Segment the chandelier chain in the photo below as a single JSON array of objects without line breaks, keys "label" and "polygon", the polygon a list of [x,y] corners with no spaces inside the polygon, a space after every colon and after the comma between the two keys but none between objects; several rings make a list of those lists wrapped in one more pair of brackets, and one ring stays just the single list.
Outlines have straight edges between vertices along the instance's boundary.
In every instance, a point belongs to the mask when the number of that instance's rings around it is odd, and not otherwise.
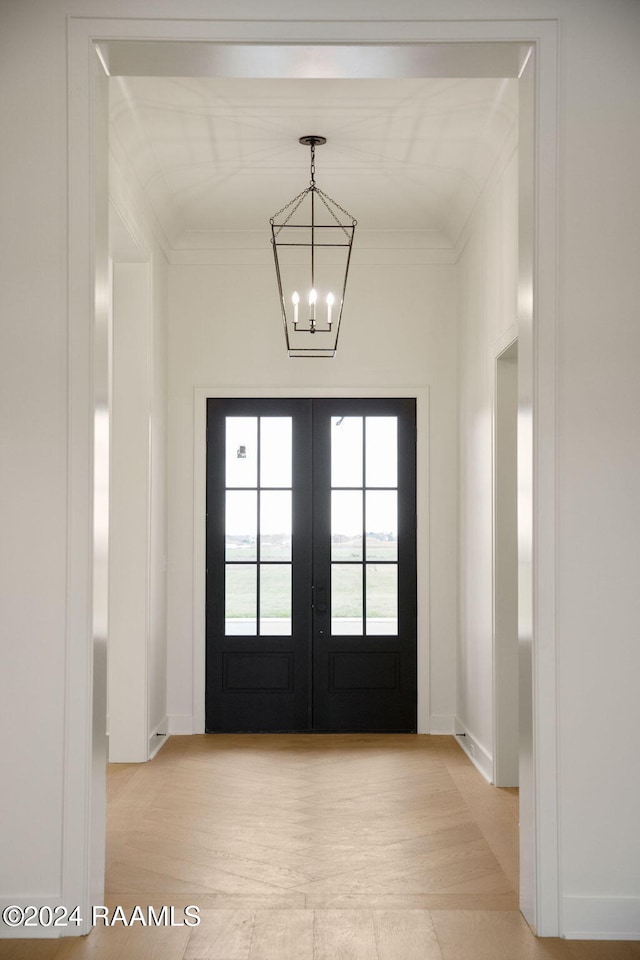
[{"label": "chandelier chain", "polygon": [[315,187],[315,145],[313,142],[310,146],[310,153],[311,157],[310,170],[311,177],[310,184],[313,190]]},{"label": "chandelier chain", "polygon": [[281,230],[289,221],[296,211],[311,188],[307,187],[285,205],[270,218],[270,223],[274,226],[276,226],[275,221],[280,215],[293,206],[293,208],[283,223],[279,225],[279,229],[275,233],[276,237]]},{"label": "chandelier chain", "polygon": [[344,233],[348,236],[348,231],[346,226],[340,222],[334,211],[329,205],[329,203],[334,205],[338,209],[348,218],[352,221],[352,226],[357,226],[357,220],[336,201],[319,188],[315,187],[315,191],[318,195],[333,218],[338,226],[340,226]]}]

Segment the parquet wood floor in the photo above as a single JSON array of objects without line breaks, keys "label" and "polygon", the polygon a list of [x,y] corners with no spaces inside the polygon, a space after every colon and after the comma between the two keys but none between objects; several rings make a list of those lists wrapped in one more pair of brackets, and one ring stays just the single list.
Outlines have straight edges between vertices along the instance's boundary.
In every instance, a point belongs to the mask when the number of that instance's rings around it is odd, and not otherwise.
[{"label": "parquet wood floor", "polygon": [[197,927],[97,927],[88,938],[42,941],[0,941],[0,956],[20,960],[542,960],[633,960],[640,957],[640,943],[593,943],[535,939],[518,911],[518,792],[489,787],[449,736],[174,736],[150,764],[110,766],[108,777],[107,907],[174,905],[178,921],[186,904],[199,906],[202,923]]}]

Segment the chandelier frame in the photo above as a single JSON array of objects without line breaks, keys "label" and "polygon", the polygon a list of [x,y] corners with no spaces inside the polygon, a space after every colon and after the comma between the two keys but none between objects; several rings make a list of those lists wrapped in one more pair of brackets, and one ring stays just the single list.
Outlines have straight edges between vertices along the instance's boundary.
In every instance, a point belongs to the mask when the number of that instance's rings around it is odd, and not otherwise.
[{"label": "chandelier frame", "polygon": [[[310,184],[270,218],[271,236],[286,345],[289,357],[334,357],[337,349],[352,248],[357,220],[315,183],[315,148],[327,142],[325,137],[317,135],[306,135],[299,138],[299,143],[310,148]],[[285,248],[306,248],[309,252],[309,263],[300,267],[300,273],[307,271],[310,282],[308,319],[299,319],[300,296],[296,291],[290,291],[292,310],[288,312],[281,265],[281,256]],[[331,291],[326,297],[326,314],[324,318],[318,317],[316,282],[319,252],[327,248],[336,251],[346,251],[340,293],[337,299]],[[307,199],[310,199],[310,222],[292,223],[292,219]],[[318,222],[318,210],[329,215],[329,222]],[[299,334],[308,334],[311,339],[303,345]],[[334,302],[337,308],[334,321],[333,312]],[[342,273],[342,265],[336,272]]]}]

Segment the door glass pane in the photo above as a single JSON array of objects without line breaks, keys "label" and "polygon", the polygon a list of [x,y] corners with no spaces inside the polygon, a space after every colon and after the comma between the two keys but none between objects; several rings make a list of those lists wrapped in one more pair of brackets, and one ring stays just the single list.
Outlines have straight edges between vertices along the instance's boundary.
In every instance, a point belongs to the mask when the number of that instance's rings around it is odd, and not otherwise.
[{"label": "door glass pane", "polygon": [[362,586],[362,564],[332,564],[331,601],[331,630],[333,635],[362,635],[363,631]]},{"label": "door glass pane", "polygon": [[291,635],[291,564],[266,564],[260,566],[260,635]]},{"label": "door glass pane", "polygon": [[257,494],[255,490],[227,490],[225,497],[226,502],[225,521],[225,560],[230,561],[257,561]]},{"label": "door glass pane", "polygon": [[393,487],[397,486],[397,417],[366,417],[366,486],[382,486]]},{"label": "door glass pane", "polygon": [[397,564],[367,564],[366,566],[366,631],[368,635],[398,635],[398,607]]},{"label": "door glass pane", "polygon": [[362,486],[363,467],[362,459],[362,439],[363,423],[361,417],[331,417],[331,487],[357,487]]},{"label": "door glass pane", "polygon": [[257,566],[253,564],[226,564],[225,569],[225,634],[230,635],[257,635]]},{"label": "door glass pane", "polygon": [[393,490],[367,490],[366,495],[366,560],[397,561],[397,492]]},{"label": "door glass pane", "polygon": [[261,417],[260,422],[260,487],[292,487],[292,417]]},{"label": "door glass pane", "polygon": [[292,496],[291,491],[260,491],[260,554],[261,560],[276,560],[291,561],[292,513]]},{"label": "door glass pane", "polygon": [[362,560],[362,529],[363,525],[362,504],[362,490],[333,490],[331,498],[331,557],[332,561],[349,560]]},{"label": "door glass pane", "polygon": [[226,487],[257,487],[257,417],[226,417]]}]

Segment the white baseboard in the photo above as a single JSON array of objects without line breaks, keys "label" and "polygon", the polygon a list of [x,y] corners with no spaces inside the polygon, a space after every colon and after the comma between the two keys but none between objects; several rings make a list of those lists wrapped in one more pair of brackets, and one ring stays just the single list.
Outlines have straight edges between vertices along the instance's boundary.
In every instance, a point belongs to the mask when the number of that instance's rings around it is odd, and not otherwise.
[{"label": "white baseboard", "polygon": [[[41,894],[35,894],[27,897],[0,898],[0,914],[4,915],[5,908],[13,906],[17,908],[14,915],[20,910],[28,909],[27,917],[29,924],[35,922],[34,926],[21,924],[13,927],[0,918],[0,942],[5,939],[50,939],[62,937],[80,936],[84,931],[83,926],[68,919],[73,908],[67,908],[66,912],[60,904],[60,897]],[[33,905],[42,910],[43,923],[39,922],[39,916],[32,917]],[[66,923],[66,926],[55,926],[50,921],[47,907],[53,912],[52,921],[58,920],[60,924]]]},{"label": "white baseboard", "polygon": [[170,715],[168,718],[168,735],[193,735],[193,717],[190,713],[189,715]]},{"label": "white baseboard", "polygon": [[483,746],[473,736],[466,728],[457,716],[455,719],[455,738],[462,749],[489,784],[493,782],[493,758]]},{"label": "white baseboard", "polygon": [[605,940],[640,940],[640,897],[601,898],[572,896],[562,898],[562,936],[568,939]]},{"label": "white baseboard", "polygon": [[429,733],[432,735],[451,735],[455,733],[455,717],[452,715],[431,715],[429,721]]},{"label": "white baseboard", "polygon": [[156,727],[149,737],[149,759],[152,759],[159,751],[166,742],[168,738],[168,720],[166,715]]}]

